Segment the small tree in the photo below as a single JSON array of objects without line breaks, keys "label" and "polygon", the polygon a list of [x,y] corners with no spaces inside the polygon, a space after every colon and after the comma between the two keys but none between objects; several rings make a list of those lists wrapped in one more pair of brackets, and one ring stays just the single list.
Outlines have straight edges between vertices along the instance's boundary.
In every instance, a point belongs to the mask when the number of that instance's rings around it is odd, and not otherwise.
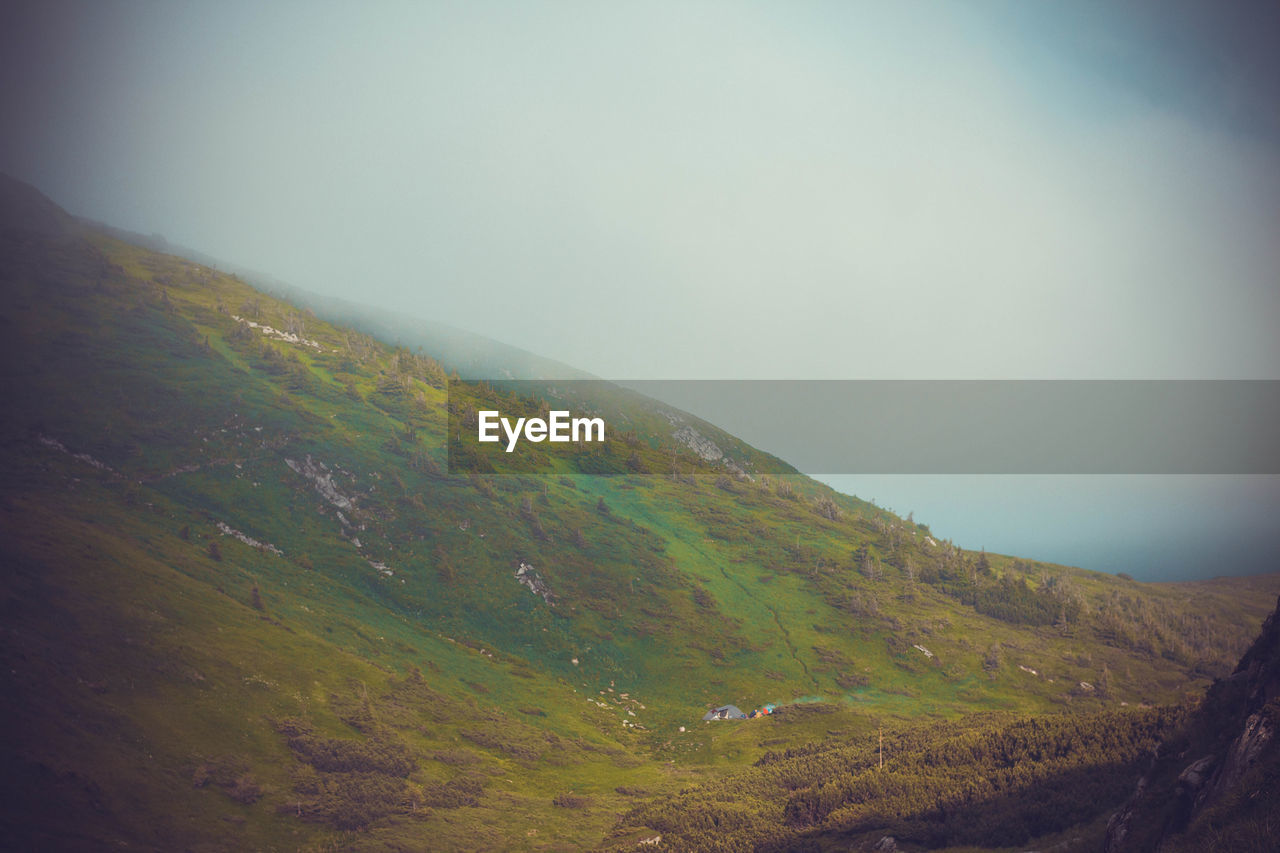
[{"label": "small tree", "polygon": [[816,512],[822,517],[832,521],[838,520],[841,514],[837,505],[829,497],[823,497],[816,502]]}]

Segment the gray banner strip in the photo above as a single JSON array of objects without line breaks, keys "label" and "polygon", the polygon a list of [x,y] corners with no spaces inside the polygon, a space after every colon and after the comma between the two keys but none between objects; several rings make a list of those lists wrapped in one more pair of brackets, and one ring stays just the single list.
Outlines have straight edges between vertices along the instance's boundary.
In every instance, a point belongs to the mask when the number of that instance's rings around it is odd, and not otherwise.
[{"label": "gray banner strip", "polygon": [[1275,438],[1280,419],[1280,380],[1098,381],[969,381],[647,380],[615,383],[690,412],[809,473],[929,474],[1280,474],[1280,447]]}]

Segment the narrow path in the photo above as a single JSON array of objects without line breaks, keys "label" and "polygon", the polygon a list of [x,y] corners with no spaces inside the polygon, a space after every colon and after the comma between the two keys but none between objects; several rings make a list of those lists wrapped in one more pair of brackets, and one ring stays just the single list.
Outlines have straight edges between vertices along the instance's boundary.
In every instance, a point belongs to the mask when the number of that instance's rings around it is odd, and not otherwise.
[{"label": "narrow path", "polygon": [[801,667],[809,681],[813,684],[815,690],[820,690],[817,680],[812,675],[807,666],[799,656],[797,648],[792,643],[789,632],[782,623],[776,611],[765,603],[765,608],[769,611],[782,635],[789,652],[797,664]]},{"label": "narrow path", "polygon": [[[808,680],[818,692],[820,689],[818,682],[800,656],[799,651],[793,643],[788,630],[784,626],[776,610],[762,599],[756,597],[746,585],[726,571],[721,559],[703,549],[699,543],[691,538],[687,539],[680,537],[681,545],[698,554],[717,568],[723,577],[741,590],[744,596],[768,611],[779,631],[790,656],[801,669]],[[651,515],[636,502],[630,508],[633,512],[638,509],[644,521],[650,525],[650,529],[665,531],[669,536],[673,533],[672,529]]]},{"label": "narrow path", "polygon": [[764,601],[755,597],[745,584],[728,573],[721,562],[715,555],[709,554],[697,545],[687,545],[715,565],[725,579],[739,588],[745,596],[755,601],[768,611],[779,630],[790,655],[804,672],[806,677],[813,685],[815,690],[819,689],[818,681],[812,675],[804,661],[799,657],[798,650],[792,642],[789,632],[782,623],[776,610]]}]

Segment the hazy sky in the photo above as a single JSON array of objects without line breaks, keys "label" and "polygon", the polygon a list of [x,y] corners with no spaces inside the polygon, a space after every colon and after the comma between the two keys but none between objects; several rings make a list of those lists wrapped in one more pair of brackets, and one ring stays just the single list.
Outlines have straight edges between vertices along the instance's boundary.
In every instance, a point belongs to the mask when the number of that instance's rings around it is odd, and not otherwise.
[{"label": "hazy sky", "polygon": [[169,239],[303,286],[462,326],[610,378],[1280,378],[1280,60],[1280,4],[1215,2],[533,3],[91,2],[8,3],[0,29],[0,169],[33,183],[70,211]]}]

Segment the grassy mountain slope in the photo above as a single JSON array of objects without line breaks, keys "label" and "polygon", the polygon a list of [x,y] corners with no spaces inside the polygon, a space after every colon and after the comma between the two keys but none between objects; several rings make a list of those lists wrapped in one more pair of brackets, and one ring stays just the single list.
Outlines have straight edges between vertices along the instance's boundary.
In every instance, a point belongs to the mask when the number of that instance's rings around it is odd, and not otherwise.
[{"label": "grassy mountain slope", "polygon": [[[1223,584],[1151,585],[997,555],[971,554],[932,539],[928,530],[794,474],[742,478],[671,443],[613,437],[596,462],[651,473],[594,478],[569,465],[548,476],[450,476],[445,472],[446,369],[433,358],[315,318],[230,276],[84,228],[41,198],[6,184],[0,250],[6,403],[0,433],[8,475],[0,497],[5,553],[3,668],[7,779],[3,823],[10,846],[71,847],[118,841],[155,849],[429,845],[441,849],[578,847],[599,841],[633,805],[776,750],[867,728],[873,718],[904,721],[977,712],[1082,711],[1175,700],[1228,669],[1260,623],[1275,576]],[[790,713],[734,727],[697,723],[705,707],[731,701],[745,708],[819,697],[821,713]]]},{"label": "grassy mountain slope", "polygon": [[83,218],[83,223],[94,230],[130,244],[161,254],[177,255],[209,268],[232,273],[261,292],[308,310],[320,317],[360,331],[382,340],[425,349],[437,360],[464,377],[481,379],[505,377],[527,379],[550,378],[570,378],[589,379],[591,375],[562,363],[476,333],[440,322],[377,309],[370,306],[305,290],[268,273],[228,261],[188,247],[171,245],[162,235],[145,235]]}]

